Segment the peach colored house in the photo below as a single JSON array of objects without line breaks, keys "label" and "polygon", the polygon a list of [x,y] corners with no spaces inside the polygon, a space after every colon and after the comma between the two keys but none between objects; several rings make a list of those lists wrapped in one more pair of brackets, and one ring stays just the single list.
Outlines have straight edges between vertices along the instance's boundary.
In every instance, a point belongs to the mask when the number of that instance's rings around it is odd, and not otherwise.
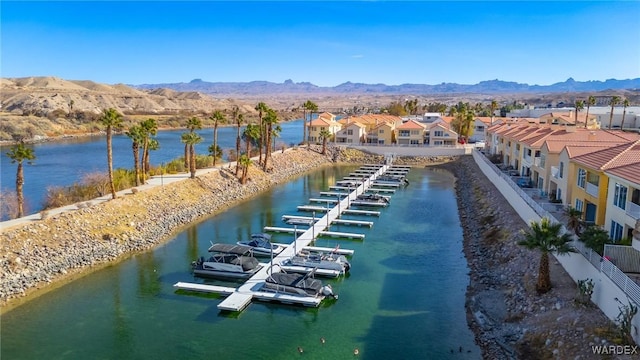
[{"label": "peach colored house", "polygon": [[409,120],[396,128],[396,135],[397,143],[401,145],[418,145],[423,144],[427,141],[425,140],[426,130],[427,126],[417,121],[413,120]]},{"label": "peach colored house", "polygon": [[457,144],[458,136],[456,132],[452,130],[450,125],[444,121],[437,121],[427,126],[428,140],[429,145],[434,146],[452,146]]},{"label": "peach colored house", "polygon": [[323,142],[320,134],[323,129],[327,130],[333,138],[338,131],[340,130],[342,125],[335,120],[335,115],[326,112],[320,114],[317,119],[312,120],[308,127],[309,131],[308,134],[310,143],[314,143],[318,144]]},{"label": "peach colored house", "polygon": [[384,145],[390,145],[394,143],[395,139],[395,123],[383,122],[375,126],[367,133],[366,140],[367,143],[377,144]]}]

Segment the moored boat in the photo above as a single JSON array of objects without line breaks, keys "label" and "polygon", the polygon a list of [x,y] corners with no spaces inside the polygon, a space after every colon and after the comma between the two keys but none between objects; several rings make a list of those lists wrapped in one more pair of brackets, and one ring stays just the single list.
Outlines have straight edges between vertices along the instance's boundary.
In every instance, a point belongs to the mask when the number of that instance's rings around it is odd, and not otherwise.
[{"label": "moored boat", "polygon": [[220,278],[234,278],[243,279],[248,278],[254,274],[262,268],[258,261],[252,255],[252,249],[246,246],[227,244],[213,244],[208,251],[213,254],[207,259],[201,257],[192,263],[193,273],[198,276]]},{"label": "moored boat", "polygon": [[261,290],[263,291],[287,294],[296,296],[321,297],[330,296],[337,299],[337,295],[333,294],[333,288],[329,285],[323,285],[323,283],[313,277],[315,271],[312,271],[306,274],[295,274],[282,272],[274,273],[271,272],[267,277]]},{"label": "moored boat", "polygon": [[301,251],[300,253],[282,262],[282,265],[289,266],[294,266],[301,267],[306,272],[310,271],[314,269],[319,269],[336,271],[341,275],[347,273],[350,269],[350,264],[344,255],[332,253]]},{"label": "moored boat", "polygon": [[276,256],[282,252],[286,248],[280,245],[271,243],[271,235],[266,233],[253,233],[250,239],[246,240],[238,241],[237,244],[240,245],[247,246],[251,248],[255,256]]}]

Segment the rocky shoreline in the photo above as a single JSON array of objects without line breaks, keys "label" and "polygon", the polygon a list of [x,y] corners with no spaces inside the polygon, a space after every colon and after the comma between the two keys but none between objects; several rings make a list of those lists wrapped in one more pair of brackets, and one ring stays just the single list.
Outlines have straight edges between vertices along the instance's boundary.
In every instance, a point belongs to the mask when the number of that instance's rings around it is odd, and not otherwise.
[{"label": "rocky shoreline", "polygon": [[577,286],[558,262],[551,256],[550,266],[553,289],[548,293],[540,296],[534,291],[540,255],[516,244],[521,236],[520,231],[529,228],[493,184],[484,176],[472,158],[468,156],[437,166],[452,172],[456,178],[456,192],[460,218],[464,235],[464,251],[470,270],[470,283],[467,290],[466,310],[468,323],[475,335],[476,342],[482,349],[484,359],[603,359],[602,355],[595,355],[592,350],[593,345],[614,345],[611,329],[612,323],[596,306],[576,303]]}]

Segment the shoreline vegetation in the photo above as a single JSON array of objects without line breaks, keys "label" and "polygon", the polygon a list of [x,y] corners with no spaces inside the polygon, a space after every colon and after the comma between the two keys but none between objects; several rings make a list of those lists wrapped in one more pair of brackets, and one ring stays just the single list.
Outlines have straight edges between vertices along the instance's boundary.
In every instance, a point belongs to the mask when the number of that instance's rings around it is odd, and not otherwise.
[{"label": "shoreline vegetation", "polygon": [[[14,226],[0,233],[0,313],[8,312],[34,298],[87,274],[164,243],[184,227],[219,213],[276,185],[320,167],[341,164],[381,163],[383,157],[349,149],[340,151],[334,148],[321,156],[319,147],[312,147],[312,151],[298,147],[273,154],[273,168],[267,173],[255,166],[250,167],[248,184],[241,185],[231,169],[223,168],[198,177],[122,196],[110,201]],[[516,244],[519,230],[527,227],[494,186],[482,174],[470,155],[460,157],[398,158],[394,163],[418,167],[431,166],[449,171],[455,176],[455,190],[464,237],[463,250],[470,269],[470,280],[466,295],[467,320],[485,359],[526,358],[574,358],[577,354],[582,359],[599,358],[590,352],[591,345],[609,344],[606,330],[611,323],[597,308],[575,304],[576,285],[557,262],[552,261],[552,280],[554,287],[548,295],[538,296],[532,288],[537,267],[536,255]]]}]

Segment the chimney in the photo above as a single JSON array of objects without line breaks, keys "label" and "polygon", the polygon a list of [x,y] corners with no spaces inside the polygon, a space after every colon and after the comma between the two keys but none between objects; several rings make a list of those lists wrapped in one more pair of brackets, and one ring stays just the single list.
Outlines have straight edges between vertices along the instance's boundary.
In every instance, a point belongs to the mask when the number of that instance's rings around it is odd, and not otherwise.
[{"label": "chimney", "polygon": [[572,133],[576,131],[577,126],[574,124],[566,124],[565,127],[565,131],[568,133]]}]

